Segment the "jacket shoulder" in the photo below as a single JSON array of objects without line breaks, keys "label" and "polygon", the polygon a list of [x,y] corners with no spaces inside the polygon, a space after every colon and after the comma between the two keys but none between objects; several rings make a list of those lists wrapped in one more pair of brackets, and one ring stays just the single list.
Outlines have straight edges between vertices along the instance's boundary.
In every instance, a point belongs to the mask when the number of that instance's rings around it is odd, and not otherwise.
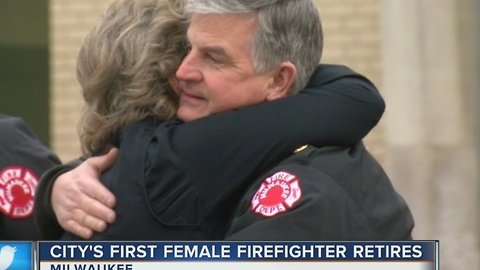
[{"label": "jacket shoulder", "polygon": [[[291,240],[315,239],[320,240],[376,240],[381,239],[404,240],[413,227],[411,215],[405,203],[395,192],[381,166],[371,157],[361,142],[354,147],[329,147],[319,148],[309,147],[284,161],[259,180],[244,197],[239,210],[235,215],[230,232],[236,235],[232,238],[239,240],[249,236],[245,232],[251,235],[259,231],[259,235],[268,233],[270,240],[275,240],[273,233],[288,234]],[[303,220],[301,227],[296,228],[292,220]],[[280,197],[274,194],[283,194]]]},{"label": "jacket shoulder", "polygon": [[18,141],[26,139],[37,139],[36,137],[28,127],[22,118],[18,117],[8,116],[9,115],[0,114],[0,144],[5,145],[11,145],[13,141]]},{"label": "jacket shoulder", "polygon": [[10,116],[4,114],[0,114],[0,147],[4,154],[2,161],[9,163],[20,160],[21,162],[26,161],[30,163],[36,163],[53,165],[61,163],[59,159],[48,147],[47,148],[31,130],[22,118]]}]

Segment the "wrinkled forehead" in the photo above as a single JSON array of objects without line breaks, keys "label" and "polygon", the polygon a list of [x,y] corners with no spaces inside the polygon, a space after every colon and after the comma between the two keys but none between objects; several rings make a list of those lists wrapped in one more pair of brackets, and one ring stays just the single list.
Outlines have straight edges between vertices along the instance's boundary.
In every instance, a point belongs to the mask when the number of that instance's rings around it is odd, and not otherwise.
[{"label": "wrinkled forehead", "polygon": [[201,44],[204,45],[214,45],[213,43],[237,45],[243,44],[247,44],[250,46],[257,28],[258,22],[256,17],[248,15],[226,13],[228,14],[194,14],[191,19],[189,27],[187,31],[187,37],[191,43],[210,43],[208,44]]}]

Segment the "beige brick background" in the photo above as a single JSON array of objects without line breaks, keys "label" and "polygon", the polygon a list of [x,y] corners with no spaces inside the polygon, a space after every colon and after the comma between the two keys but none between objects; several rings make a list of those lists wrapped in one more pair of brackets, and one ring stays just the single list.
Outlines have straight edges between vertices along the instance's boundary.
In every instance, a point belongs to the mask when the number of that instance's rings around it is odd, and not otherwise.
[{"label": "beige brick background", "polygon": [[[415,235],[418,239],[440,239],[442,243],[442,269],[451,270],[461,269],[470,270],[479,270],[479,194],[478,159],[474,150],[479,141],[475,133],[478,109],[478,69],[475,65],[475,36],[478,32],[475,27],[475,0],[314,0],[320,11],[325,32],[324,63],[344,64],[365,75],[375,83],[386,99],[387,113],[380,123],[366,138],[367,146],[382,164],[411,207],[417,223]],[[75,57],[81,41],[111,0],[51,0],[50,4],[51,36],[51,65],[52,147],[65,162],[80,154],[76,126],[82,100],[75,76]],[[443,141],[442,138],[453,138],[453,142]],[[450,112],[455,112],[454,118]]]},{"label": "beige brick background", "polygon": [[110,1],[104,0],[84,0],[80,1],[60,0],[52,0],[50,3],[50,15],[51,35],[50,39],[51,71],[51,121],[52,125],[51,138],[51,144],[53,149],[60,156],[62,160],[67,161],[80,156],[80,147],[76,128],[79,115],[83,102],[80,89],[76,79],[75,71],[76,57],[80,45],[84,37],[94,24]]},{"label": "beige brick background", "polygon": [[[382,91],[381,57],[380,22],[379,16],[380,12],[380,5],[379,0],[314,0],[320,12],[324,31],[324,53],[321,62],[328,63],[343,64],[348,66],[360,73],[366,76]],[[366,138],[365,143],[374,156],[382,162],[384,154],[382,136],[382,127],[383,121],[381,120],[379,124]]]}]

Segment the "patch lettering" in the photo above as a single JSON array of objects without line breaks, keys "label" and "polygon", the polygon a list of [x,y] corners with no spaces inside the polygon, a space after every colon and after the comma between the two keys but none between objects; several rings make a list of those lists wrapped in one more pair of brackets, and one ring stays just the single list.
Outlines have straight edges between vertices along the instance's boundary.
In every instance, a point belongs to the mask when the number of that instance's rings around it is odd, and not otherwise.
[{"label": "patch lettering", "polygon": [[33,214],[34,200],[34,193],[38,183],[38,178],[34,172],[27,168],[19,166],[11,166],[3,169],[0,173],[0,211],[11,218],[18,219],[27,217]]},{"label": "patch lettering", "polygon": [[267,217],[271,217],[286,211],[294,206],[295,203],[301,198],[302,194],[298,178],[294,175],[287,172],[280,171],[270,177],[266,178],[259,189],[255,194],[251,202],[252,211],[260,215]]}]

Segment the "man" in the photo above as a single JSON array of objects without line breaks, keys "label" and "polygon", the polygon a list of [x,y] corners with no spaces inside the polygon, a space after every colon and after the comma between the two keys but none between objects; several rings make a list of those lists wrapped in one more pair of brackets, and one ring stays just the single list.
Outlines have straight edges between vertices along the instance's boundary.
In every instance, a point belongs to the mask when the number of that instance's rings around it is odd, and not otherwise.
[{"label": "man", "polygon": [[36,228],[33,217],[33,205],[36,187],[38,183],[40,175],[55,165],[61,164],[58,157],[42,144],[38,138],[34,135],[21,118],[0,114],[0,228],[0,240],[41,240],[40,234]]},{"label": "man", "polygon": [[[188,32],[191,50],[178,70],[177,74],[181,88],[180,107],[177,115],[187,122],[211,114],[280,98],[298,91],[304,86],[320,57],[320,51],[310,52],[322,47],[317,44],[321,38],[321,29],[314,5],[309,1],[256,1],[252,7],[237,3],[219,1],[192,1],[190,12],[193,14]],[[96,231],[102,231],[108,222],[112,222],[115,217],[111,209],[116,198],[105,192],[94,192],[104,190],[98,183],[91,185],[94,189],[77,192],[79,199],[88,208],[74,208],[78,212],[68,211],[69,206],[55,206],[56,201],[64,201],[55,198],[62,186],[68,186],[72,180],[60,177],[54,185],[52,197],[53,205],[56,213],[63,213],[70,217],[59,219],[67,229],[86,237],[91,236],[92,228]],[[78,169],[94,173],[89,178],[98,178],[97,171],[104,169],[102,162],[96,164],[94,169],[85,167],[95,162],[92,160],[81,165]],[[302,25],[297,21],[301,16],[318,28],[311,30],[309,25]],[[281,21],[279,29],[272,30],[263,24],[270,22],[274,26]],[[275,14],[278,9],[288,12],[298,12],[297,16],[283,13]],[[292,42],[299,39],[304,41],[292,47]],[[221,214],[225,214],[233,209],[226,207]],[[319,33],[320,39],[316,39],[312,33]],[[285,25],[288,33],[281,32]],[[267,18],[270,13],[274,14],[273,18]],[[302,38],[297,37],[299,33],[303,33]],[[282,38],[282,34],[286,34],[287,38]],[[312,15],[316,18],[309,17],[305,14]],[[258,45],[259,40],[265,43]],[[257,38],[262,33],[262,39]],[[85,196],[85,193],[94,194]],[[101,203],[96,200],[100,198]]]}]

